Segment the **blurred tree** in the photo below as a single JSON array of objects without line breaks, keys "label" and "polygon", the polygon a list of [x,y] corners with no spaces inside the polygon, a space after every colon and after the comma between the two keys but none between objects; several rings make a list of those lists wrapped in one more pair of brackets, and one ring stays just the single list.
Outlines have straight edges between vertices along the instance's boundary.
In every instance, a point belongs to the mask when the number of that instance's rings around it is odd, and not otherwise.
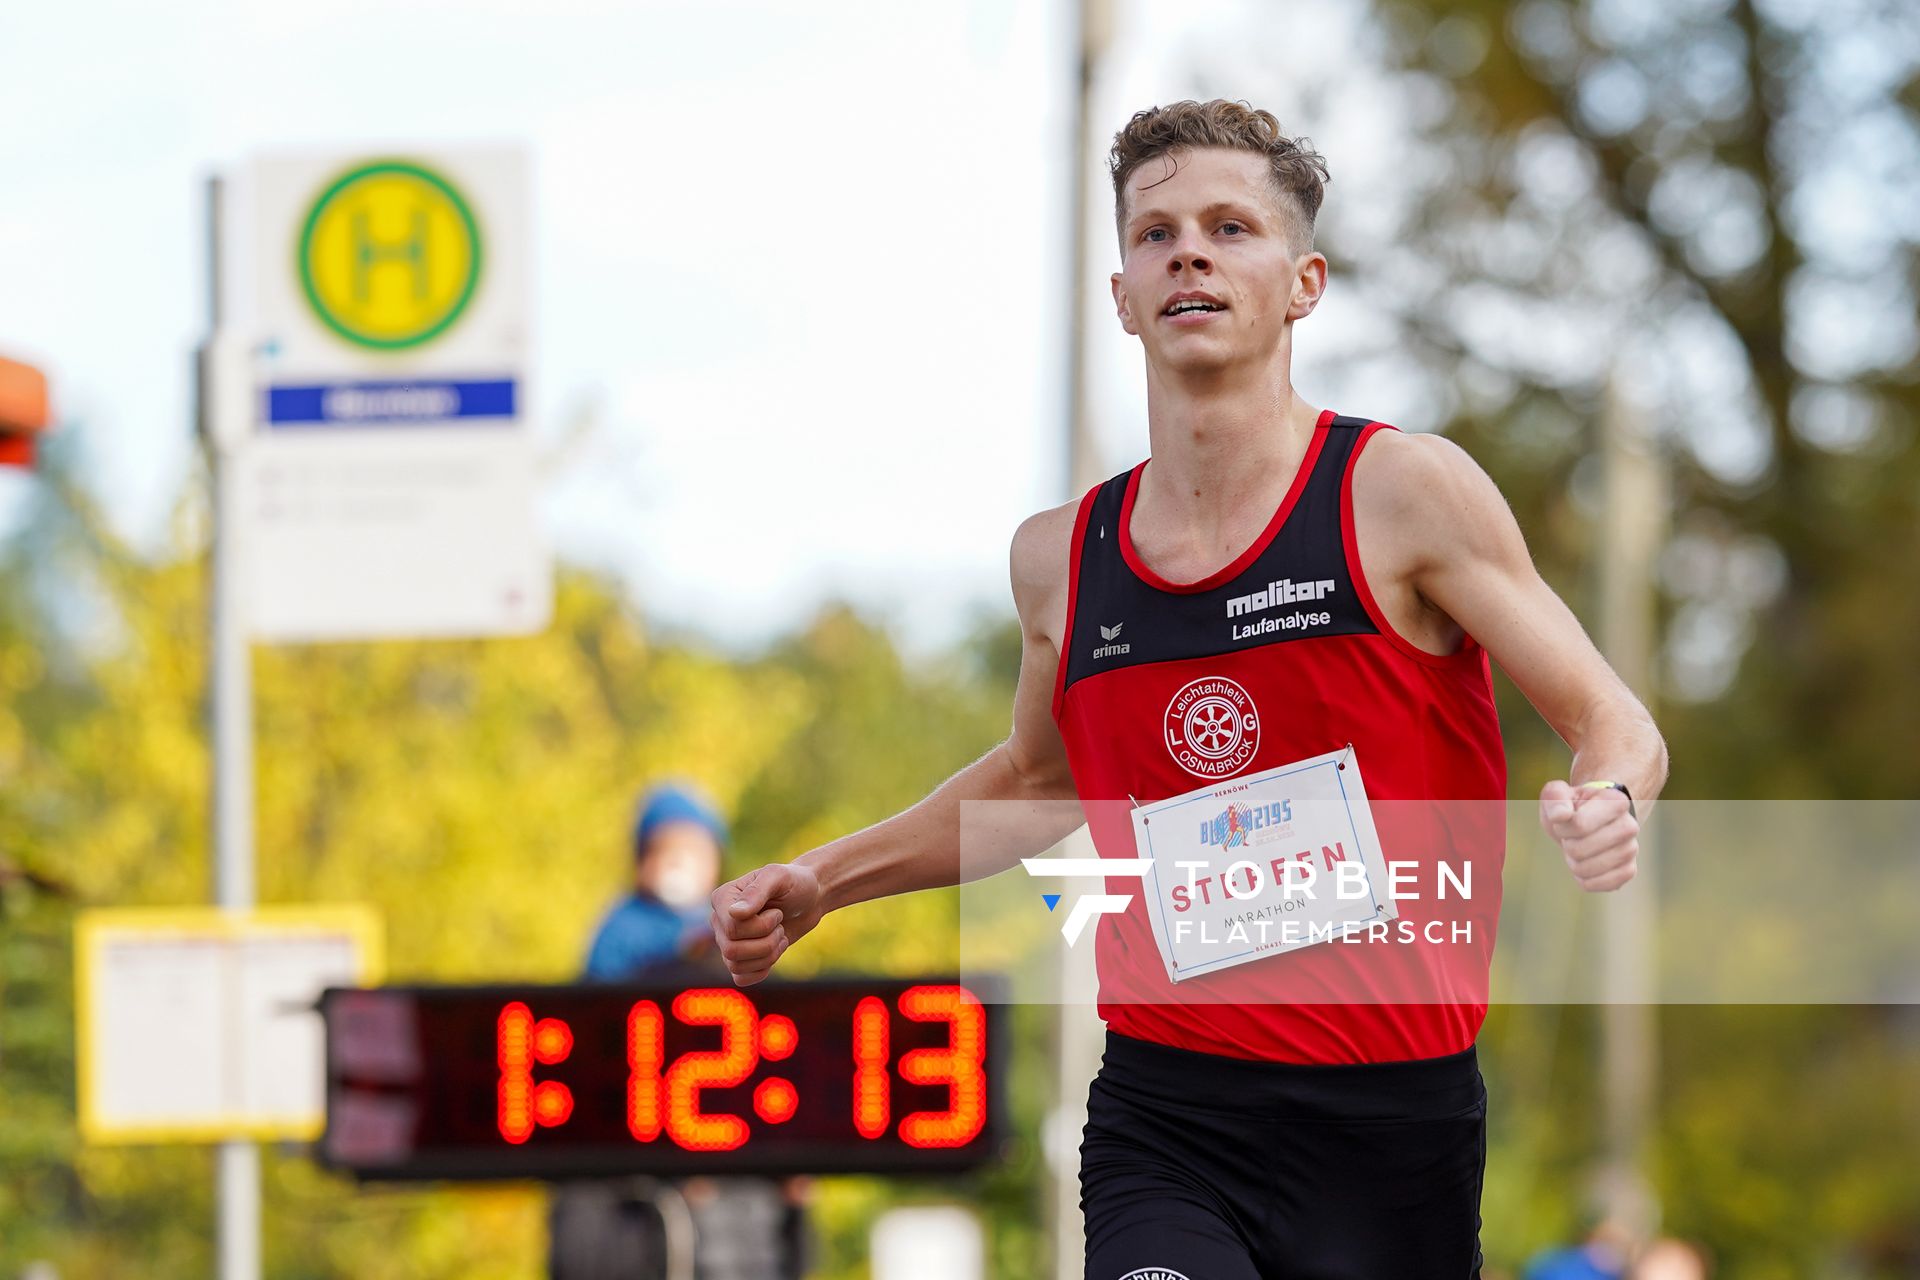
[{"label": "blurred tree", "polygon": [[1661,573],[1668,613],[1660,702],[1676,757],[1675,796],[1911,796],[1920,790],[1920,759],[1896,749],[1920,714],[1910,639],[1920,627],[1920,438],[1920,337],[1914,285],[1920,274],[1920,9],[1873,0],[1522,1],[1388,0],[1380,6],[1382,51],[1417,133],[1415,159],[1396,166],[1392,192],[1358,216],[1329,220],[1335,262],[1398,327],[1390,359],[1423,366],[1437,426],[1462,439],[1508,488],[1548,569],[1573,591],[1603,548],[1592,546],[1597,419],[1609,387],[1644,409],[1674,464],[1675,536]]},{"label": "blurred tree", "polygon": [[[516,640],[263,647],[256,650],[258,860],[262,902],[359,901],[384,913],[393,980],[572,979],[596,919],[626,882],[631,807],[644,781],[665,771],[699,778],[735,815],[737,865],[787,856],[909,804],[1004,733],[1012,673],[988,669],[1007,624],[984,621],[979,641],[946,660],[907,664],[881,626],[837,605],[762,654],[729,657],[694,637],[660,638],[606,583],[563,572],[551,629]],[[74,1133],[71,926],[78,905],[205,902],[208,892],[202,519],[189,498],[164,554],[146,560],[120,541],[73,477],[67,442],[51,452],[43,490],[21,536],[0,551],[0,1090],[0,1276],[45,1257],[68,1279],[209,1274],[211,1163],[193,1148],[83,1148]],[[267,1271],[277,1277],[526,1277],[538,1274],[544,1241],[540,1194],[533,1187],[353,1189],[288,1147],[266,1161]],[[793,955],[794,971],[841,968],[894,973],[957,968],[956,897],[930,893],[846,913]],[[861,1275],[866,1223],[878,1208],[933,1188],[854,1179],[831,1182],[822,1197],[829,1277]],[[1033,1152],[1014,1142],[1007,1167],[970,1188],[991,1203],[998,1247],[1038,1256]]]}]

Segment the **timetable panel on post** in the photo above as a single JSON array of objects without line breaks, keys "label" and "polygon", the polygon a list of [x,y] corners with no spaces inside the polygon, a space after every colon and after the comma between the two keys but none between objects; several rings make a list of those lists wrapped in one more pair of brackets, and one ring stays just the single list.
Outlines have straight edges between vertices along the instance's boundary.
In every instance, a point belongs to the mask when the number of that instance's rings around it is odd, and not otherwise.
[{"label": "timetable panel on post", "polygon": [[767,981],[737,989],[723,979],[692,984],[413,986],[327,990],[319,1001],[326,1029],[327,1125],[315,1152],[323,1163],[366,1179],[564,1178],[629,1173],[948,1173],[992,1160],[1000,1144],[1003,1009],[977,979]]}]

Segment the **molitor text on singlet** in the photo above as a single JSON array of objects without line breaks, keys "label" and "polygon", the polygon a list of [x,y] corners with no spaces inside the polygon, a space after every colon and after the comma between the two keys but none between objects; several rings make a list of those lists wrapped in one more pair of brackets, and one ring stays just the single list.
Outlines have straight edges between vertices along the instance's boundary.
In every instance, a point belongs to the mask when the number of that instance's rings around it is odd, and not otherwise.
[{"label": "molitor text on singlet", "polygon": [[1223,778],[1241,771],[1256,754],[1259,740],[1259,717],[1250,695],[1238,682],[1224,677],[1205,677],[1187,683],[1170,699],[1164,719],[1167,747],[1184,770],[1200,778]]},{"label": "molitor text on singlet", "polygon": [[[1315,601],[1334,592],[1337,584],[1331,579],[1311,580],[1297,583],[1290,579],[1270,581],[1263,590],[1228,599],[1226,608],[1228,619],[1261,612],[1286,605]],[[1326,625],[1332,620],[1329,612],[1295,612],[1286,616],[1261,618],[1256,622],[1232,625],[1232,639],[1239,640],[1286,631]]]}]

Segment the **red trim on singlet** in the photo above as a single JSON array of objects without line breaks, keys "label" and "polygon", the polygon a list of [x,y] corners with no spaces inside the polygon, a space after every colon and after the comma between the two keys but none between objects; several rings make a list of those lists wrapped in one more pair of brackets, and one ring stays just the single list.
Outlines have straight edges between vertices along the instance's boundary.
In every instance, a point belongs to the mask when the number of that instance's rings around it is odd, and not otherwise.
[{"label": "red trim on singlet", "polygon": [[1068,592],[1064,631],[1057,644],[1058,663],[1052,703],[1052,713],[1057,723],[1064,702],[1069,649],[1073,633],[1084,532],[1090,520],[1091,512],[1102,484],[1096,484],[1084,494],[1077,511],[1073,532],[1070,540]]},{"label": "red trim on singlet", "polygon": [[1119,520],[1119,545],[1125,564],[1146,584],[1159,590],[1179,594],[1189,594],[1208,590],[1233,579],[1253,564],[1277,535],[1304,489],[1327,436],[1326,429],[1336,415],[1328,408],[1320,413],[1307,450],[1284,497],[1261,535],[1232,562],[1200,580],[1188,583],[1174,583],[1159,576],[1138,557],[1130,536],[1129,526],[1140,477],[1151,457],[1137,465],[1129,476]]},{"label": "red trim on singlet", "polygon": [[1392,627],[1377,602],[1366,580],[1358,553],[1352,488],[1357,462],[1369,441],[1381,430],[1399,430],[1387,423],[1369,422],[1362,430],[1348,459],[1342,481],[1341,504],[1342,537],[1349,571],[1358,598],[1382,636],[1408,657],[1426,665],[1446,668],[1486,662],[1486,655],[1472,635],[1463,635],[1462,647],[1449,654],[1435,654],[1419,648]]}]

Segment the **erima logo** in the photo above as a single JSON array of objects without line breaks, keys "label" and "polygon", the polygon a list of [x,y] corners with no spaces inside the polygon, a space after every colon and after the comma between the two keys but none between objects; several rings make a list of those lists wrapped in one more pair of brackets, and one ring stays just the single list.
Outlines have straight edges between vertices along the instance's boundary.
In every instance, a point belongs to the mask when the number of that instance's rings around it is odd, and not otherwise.
[{"label": "erima logo", "polygon": [[1227,603],[1227,617],[1232,618],[1263,611],[1285,605],[1315,601],[1335,591],[1334,580],[1318,580],[1296,583],[1289,578],[1271,582],[1262,591],[1229,599]]},{"label": "erima logo", "polygon": [[1106,643],[1092,650],[1092,658],[1097,659],[1128,654],[1131,645],[1122,643],[1114,643],[1120,634],[1124,623],[1117,623],[1110,627],[1103,625],[1099,626],[1101,637]]}]

